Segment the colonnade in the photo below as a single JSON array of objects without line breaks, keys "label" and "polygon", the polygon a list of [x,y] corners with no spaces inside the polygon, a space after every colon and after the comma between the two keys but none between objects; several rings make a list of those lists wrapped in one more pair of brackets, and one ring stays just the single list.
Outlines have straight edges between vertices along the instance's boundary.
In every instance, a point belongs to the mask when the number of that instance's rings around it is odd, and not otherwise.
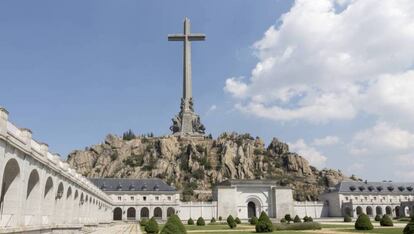
[{"label": "colonnade", "polygon": [[110,198],[88,180],[74,171],[67,163],[62,161],[58,155],[49,152],[47,144],[39,143],[32,139],[30,130],[18,128],[8,121],[8,113],[4,108],[0,108],[0,229],[9,230],[32,230],[64,227],[66,228],[77,227],[88,224],[106,223],[112,221],[112,207]]}]

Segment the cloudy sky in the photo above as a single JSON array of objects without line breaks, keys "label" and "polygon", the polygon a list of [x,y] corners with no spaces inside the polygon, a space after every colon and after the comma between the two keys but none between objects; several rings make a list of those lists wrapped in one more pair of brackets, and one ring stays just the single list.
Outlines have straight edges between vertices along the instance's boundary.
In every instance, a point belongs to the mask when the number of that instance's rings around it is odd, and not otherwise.
[{"label": "cloudy sky", "polygon": [[339,169],[349,175],[354,174],[369,180],[413,181],[414,151],[414,79],[414,0],[331,0],[205,1],[109,1],[9,1],[0,1],[0,105],[10,110],[10,119],[19,126],[32,128],[35,138],[48,143],[52,149],[65,157],[70,151],[101,142],[107,133],[120,134],[131,127],[136,133],[153,132],[157,135],[169,134],[170,117],[178,111],[181,92],[181,44],[166,41],[166,34],[181,32],[184,15],[191,19],[193,32],[207,33],[207,41],[193,43],[193,79],[195,107],[208,131],[215,136],[224,131],[249,132],[253,135],[263,137],[268,144],[273,137],[289,143],[291,149],[299,153],[320,169],[327,167]]}]

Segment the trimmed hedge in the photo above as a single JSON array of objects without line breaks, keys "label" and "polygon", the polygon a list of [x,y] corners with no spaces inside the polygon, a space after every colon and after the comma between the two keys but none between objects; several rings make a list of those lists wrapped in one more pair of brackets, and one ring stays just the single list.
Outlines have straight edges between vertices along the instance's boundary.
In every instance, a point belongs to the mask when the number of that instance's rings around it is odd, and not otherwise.
[{"label": "trimmed hedge", "polygon": [[149,220],[147,219],[149,218],[141,218],[140,222],[139,220],[140,226],[141,226],[145,227]]},{"label": "trimmed hedge", "polygon": [[211,218],[210,223],[216,223],[216,220],[213,216],[212,219]]},{"label": "trimmed hedge", "polygon": [[286,214],[284,218],[287,222],[287,223],[291,223],[289,222],[293,221],[290,214]]},{"label": "trimmed hedge", "polygon": [[296,215],[293,221],[295,223],[301,223],[302,222],[299,216],[297,215]]},{"label": "trimmed hedge", "polygon": [[177,215],[174,214],[169,217],[166,223],[160,233],[161,234],[186,234],[187,232],[183,224]]},{"label": "trimmed hedge", "polygon": [[257,217],[253,216],[252,216],[249,221],[250,224],[252,225],[256,225],[258,221]]},{"label": "trimmed hedge", "polygon": [[279,221],[282,223],[286,223],[286,219],[284,218],[283,218]]},{"label": "trimmed hedge", "polygon": [[241,220],[237,217],[235,219],[236,224],[241,224]]},{"label": "trimmed hedge", "polygon": [[358,230],[372,230],[374,228],[369,218],[366,214],[360,214],[358,218],[355,223],[355,229]]},{"label": "trimmed hedge", "polygon": [[345,222],[352,222],[352,218],[350,216],[346,215],[345,214],[344,221]]},{"label": "trimmed hedge", "polygon": [[414,215],[411,219],[411,220],[406,226],[403,230],[403,234],[414,234]]},{"label": "trimmed hedge", "polygon": [[381,221],[381,216],[378,214],[376,215],[374,220],[377,221]]},{"label": "trimmed hedge", "polygon": [[194,225],[194,221],[191,217],[189,220],[188,218],[187,224],[190,225]]},{"label": "trimmed hedge", "polygon": [[383,226],[393,226],[393,222],[389,215],[387,215],[385,214],[380,221],[380,225]]},{"label": "trimmed hedge", "polygon": [[275,230],[314,230],[318,230],[322,229],[320,223],[316,222],[305,222],[307,223],[302,223],[284,224],[285,223],[275,224],[273,225]]},{"label": "trimmed hedge", "polygon": [[152,218],[151,218],[145,226],[145,232],[147,232],[149,234],[157,234],[159,231],[159,227],[157,222],[154,217]]},{"label": "trimmed hedge", "polygon": [[198,225],[196,226],[205,226],[205,222],[203,218],[201,217],[200,216],[197,220],[196,224]]},{"label": "trimmed hedge", "polygon": [[232,229],[236,227],[237,225],[237,224],[234,219],[230,214],[227,219],[227,223],[230,228]]},{"label": "trimmed hedge", "polygon": [[222,221],[222,216],[220,216],[218,217],[219,221]]},{"label": "trimmed hedge", "polygon": [[273,232],[273,225],[268,216],[264,211],[262,211],[257,223],[255,227],[257,233],[272,232]]}]

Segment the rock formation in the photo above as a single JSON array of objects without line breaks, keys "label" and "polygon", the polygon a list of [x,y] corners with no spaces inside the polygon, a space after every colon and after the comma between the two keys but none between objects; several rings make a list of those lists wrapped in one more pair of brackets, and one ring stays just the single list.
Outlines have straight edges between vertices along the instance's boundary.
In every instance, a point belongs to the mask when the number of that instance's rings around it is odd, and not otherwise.
[{"label": "rock formation", "polygon": [[298,200],[316,200],[318,196],[324,189],[335,185],[347,178],[339,171],[326,169],[319,170],[311,166],[308,161],[298,154],[289,151],[288,145],[274,138],[267,148],[259,137],[254,138],[247,134],[224,133],[216,139],[206,138],[181,138],[177,136],[154,137],[146,136],[136,137],[129,140],[125,140],[118,136],[108,135],[103,143],[81,150],[77,150],[69,154],[67,161],[80,173],[88,177],[146,178],[151,177],[159,177],[183,192],[183,200],[210,200],[212,195],[204,191],[210,191],[215,184],[227,179],[270,179],[277,180],[282,185],[289,185],[294,191],[294,197]]}]

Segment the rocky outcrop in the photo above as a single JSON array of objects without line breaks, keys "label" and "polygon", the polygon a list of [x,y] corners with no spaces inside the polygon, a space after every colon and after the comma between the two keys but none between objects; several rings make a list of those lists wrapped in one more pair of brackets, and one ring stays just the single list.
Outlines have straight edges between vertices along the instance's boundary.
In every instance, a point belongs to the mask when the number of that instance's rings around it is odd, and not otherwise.
[{"label": "rocky outcrop", "polygon": [[118,136],[108,135],[103,143],[81,150],[72,151],[66,160],[80,173],[88,177],[142,178],[157,177],[163,179],[168,183],[182,190],[184,200],[208,200],[212,197],[204,192],[196,192],[210,190],[215,184],[227,179],[269,179],[276,180],[282,185],[290,186],[294,191],[294,195],[297,200],[316,200],[318,196],[325,188],[333,186],[347,178],[341,172],[334,170],[319,170],[311,166],[307,160],[298,154],[289,151],[288,145],[274,138],[266,148],[261,138],[254,138],[247,134],[225,133],[216,139],[206,138],[182,138],[174,136],[156,137],[143,136],[125,140]]}]

